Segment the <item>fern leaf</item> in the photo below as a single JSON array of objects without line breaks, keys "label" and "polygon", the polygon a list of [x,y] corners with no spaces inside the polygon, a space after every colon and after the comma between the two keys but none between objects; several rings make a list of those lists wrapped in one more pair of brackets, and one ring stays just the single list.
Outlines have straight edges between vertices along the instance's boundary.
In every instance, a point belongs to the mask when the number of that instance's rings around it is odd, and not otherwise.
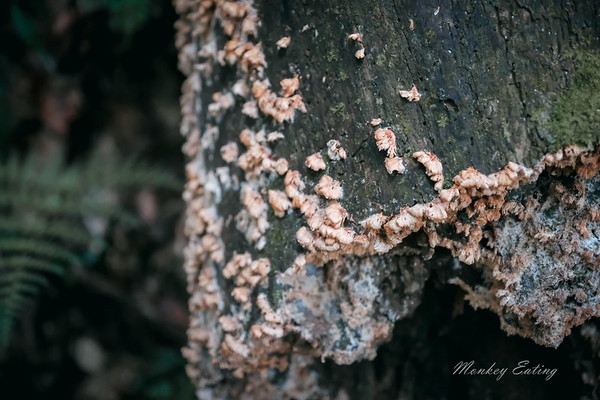
[{"label": "fern leaf", "polygon": [[84,248],[89,247],[92,238],[82,223],[92,216],[108,220],[118,220],[123,223],[136,224],[137,218],[119,204],[114,189],[124,187],[150,187],[180,190],[182,184],[170,174],[157,168],[146,166],[132,159],[123,161],[97,153],[84,161],[66,167],[59,156],[41,161],[31,157],[20,159],[13,157],[0,165],[0,238],[0,345],[7,344],[13,324],[32,298],[45,286],[49,285],[51,276],[62,276],[68,271],[68,267],[78,262],[78,255],[83,253]]},{"label": "fern leaf", "polygon": [[48,286],[49,282],[48,278],[41,274],[21,269],[13,272],[14,273],[2,274],[0,277],[0,297],[7,294],[4,292],[9,292],[9,287],[12,291],[15,287],[18,289],[22,287],[19,285],[30,285],[26,287],[34,292],[38,291],[37,286]]},{"label": "fern leaf", "polygon": [[17,270],[2,275],[2,282],[0,282],[0,344],[4,346],[8,343],[9,337],[16,318],[34,295],[39,291],[40,285],[40,279],[46,279],[38,274],[27,273],[23,271]]},{"label": "fern leaf", "polygon": [[0,181],[9,187],[30,188],[37,189],[44,192],[57,193],[80,194],[96,188],[135,187],[140,187],[144,186],[172,190],[181,190],[183,184],[170,173],[161,169],[144,164],[133,159],[122,161],[96,153],[84,163],[75,164],[69,168],[65,169],[55,160],[51,160],[43,165],[30,158],[21,163],[17,158],[13,157],[5,164],[0,166]]},{"label": "fern leaf", "polygon": [[8,238],[0,238],[0,253],[5,255],[14,254],[23,254],[23,253],[42,258],[50,258],[69,265],[77,263],[77,258],[75,254],[66,248],[47,240],[41,240],[33,238]]},{"label": "fern leaf", "polygon": [[21,193],[10,193],[0,193],[0,207],[8,207],[14,210],[15,209],[35,210],[43,215],[53,216],[74,217],[93,216],[104,217],[108,219],[118,219],[127,224],[134,225],[138,219],[130,213],[112,204],[104,204],[90,200],[86,201],[77,197],[64,198],[49,196],[43,194]]},{"label": "fern leaf", "polygon": [[45,220],[40,218],[30,219],[16,218],[14,215],[8,218],[0,220],[0,234],[12,234],[20,236],[25,236],[46,237],[68,243],[71,242],[75,245],[82,246],[86,246],[90,239],[90,236],[87,230],[75,223],[58,220],[58,221]]},{"label": "fern leaf", "polygon": [[59,264],[48,260],[33,257],[26,255],[18,255],[16,256],[7,256],[0,258],[0,273],[4,273],[6,270],[17,269],[27,269],[44,272],[52,273],[61,276],[65,274],[65,268]]}]

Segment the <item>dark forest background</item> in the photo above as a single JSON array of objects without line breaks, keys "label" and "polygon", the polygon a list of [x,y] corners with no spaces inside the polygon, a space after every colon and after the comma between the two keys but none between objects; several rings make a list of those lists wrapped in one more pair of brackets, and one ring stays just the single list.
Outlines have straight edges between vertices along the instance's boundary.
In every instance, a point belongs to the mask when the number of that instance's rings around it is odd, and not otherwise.
[{"label": "dark forest background", "polygon": [[114,170],[134,157],[152,169],[169,174],[177,184],[167,190],[155,187],[152,182],[140,188],[119,190],[116,194],[121,205],[138,220],[136,224],[125,224],[118,218],[106,218],[100,221],[105,228],[95,234],[95,243],[78,253],[78,262],[39,291],[17,316],[8,342],[0,351],[0,398],[8,399],[193,399],[193,389],[186,376],[180,349],[185,343],[187,316],[185,281],[181,267],[183,246],[181,193],[183,164],[180,148],[182,141],[178,132],[180,86],[183,78],[177,69],[177,55],[173,44],[175,13],[170,1],[158,0],[0,1],[0,160],[59,160],[63,168],[76,167],[101,150],[100,159],[115,160]]}]

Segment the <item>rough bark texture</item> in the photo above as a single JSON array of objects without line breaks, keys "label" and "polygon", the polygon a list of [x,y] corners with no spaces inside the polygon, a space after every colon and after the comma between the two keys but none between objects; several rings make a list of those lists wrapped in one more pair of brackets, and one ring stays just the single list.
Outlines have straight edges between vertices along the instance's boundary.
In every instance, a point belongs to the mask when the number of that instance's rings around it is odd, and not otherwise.
[{"label": "rough bark texture", "polygon": [[[593,2],[502,2],[274,1],[240,2],[177,0],[180,63],[187,76],[182,101],[188,183],[184,197],[188,203],[186,270],[189,280],[191,322],[189,347],[184,350],[199,398],[365,398],[359,396],[440,396],[423,388],[409,389],[420,380],[407,375],[408,362],[375,359],[380,346],[394,337],[395,354],[407,356],[398,339],[407,336],[407,345],[424,344],[415,338],[419,323],[403,331],[402,324],[420,304],[427,279],[435,270],[436,281],[461,286],[471,306],[493,310],[506,332],[533,339],[538,344],[557,347],[574,327],[600,314],[600,216],[599,145],[600,73],[598,5]],[[389,376],[366,379],[361,389],[340,378],[371,370],[377,362],[403,376],[400,390]],[[581,334],[594,344],[598,336],[593,325]],[[437,315],[430,299],[425,307]]]}]

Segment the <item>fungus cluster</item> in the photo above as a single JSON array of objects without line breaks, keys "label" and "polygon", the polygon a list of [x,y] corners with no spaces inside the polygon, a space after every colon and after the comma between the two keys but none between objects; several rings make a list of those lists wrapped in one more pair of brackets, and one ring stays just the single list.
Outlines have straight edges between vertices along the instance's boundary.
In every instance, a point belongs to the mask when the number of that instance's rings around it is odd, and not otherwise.
[{"label": "fungus cluster", "polygon": [[327,142],[327,154],[330,159],[335,161],[344,160],[347,158],[347,154],[345,150],[340,144],[339,140],[332,139]]},{"label": "fungus cluster", "polygon": [[230,142],[222,146],[220,150],[220,154],[223,160],[227,163],[231,163],[237,160],[239,152],[238,146],[236,142]]},{"label": "fungus cluster", "polygon": [[360,33],[352,33],[347,36],[347,38],[354,41],[359,44],[360,48],[356,50],[354,56],[358,59],[363,59],[365,56],[365,48],[363,43],[362,36]]},{"label": "fungus cluster", "polygon": [[257,105],[261,112],[272,117],[279,122],[292,121],[297,110],[305,113],[306,110],[303,99],[299,94],[293,94],[298,89],[299,83],[298,77],[283,79],[280,83],[283,91],[282,98],[270,90],[270,84],[268,80],[256,81],[253,85],[251,90]]},{"label": "fungus cluster", "polygon": [[[309,229],[300,229],[296,237],[302,246],[309,250],[309,259],[318,265],[322,262],[333,259],[342,254],[384,254],[399,246],[409,236],[421,230],[427,235],[429,247],[444,247],[450,250],[453,255],[466,264],[473,264],[489,256],[490,252],[480,245],[486,229],[501,219],[503,215],[516,215],[521,219],[531,218],[527,211],[538,207],[532,198],[523,205],[513,201],[507,202],[504,198],[510,191],[525,183],[534,181],[547,168],[561,168],[567,165],[577,171],[582,171],[586,176],[590,173],[587,168],[598,171],[598,160],[579,149],[571,149],[569,157],[565,158],[562,151],[547,156],[533,168],[528,168],[512,163],[497,172],[486,175],[471,168],[462,171],[453,179],[454,185],[447,189],[442,189],[440,184],[443,180],[441,161],[431,153],[416,152],[414,157],[424,165],[428,174],[436,183],[439,197],[427,203],[403,207],[397,215],[388,216],[378,213],[361,221],[362,232],[348,232],[347,238],[353,237],[352,242],[326,247],[327,243],[318,246],[314,245],[319,233],[317,228],[322,221],[319,210],[309,222]],[[451,237],[437,227],[451,227],[457,236]],[[458,212],[463,212],[472,221],[466,224],[458,219]],[[387,151],[391,148],[382,133],[380,146]],[[333,180],[325,175],[322,179],[323,186],[331,185]],[[589,230],[584,227],[578,229],[585,235]],[[305,254],[302,263],[307,259]]]},{"label": "fungus cluster", "polygon": [[249,253],[242,254],[234,254],[233,256],[225,266],[222,273],[225,278],[230,279],[234,279],[235,283],[235,287],[232,291],[232,297],[237,300],[241,304],[243,308],[248,308],[251,306],[250,301],[250,296],[254,288],[258,285],[264,282],[270,270],[270,261],[266,258],[262,258],[254,261]]},{"label": "fungus cluster", "polygon": [[[211,160],[219,135],[218,125],[226,111],[231,110],[238,98],[243,102],[242,112],[255,118],[270,117],[279,122],[291,121],[296,111],[306,111],[302,98],[298,93],[299,76],[281,80],[282,95],[278,96],[270,90],[270,84],[264,77],[264,70],[267,66],[260,43],[253,43],[257,35],[258,15],[251,2],[212,0],[193,2],[178,0],[176,6],[182,17],[177,24],[177,44],[180,50],[180,67],[188,76],[183,86],[181,132],[187,139],[184,150],[190,161],[186,169],[188,177],[184,198],[187,203],[186,233],[189,237],[185,266],[189,282],[191,320],[188,347],[183,352],[189,362],[187,373],[203,388],[202,382],[219,371],[228,370],[237,378],[275,368],[282,371],[287,369],[290,345],[281,339],[283,326],[277,324],[260,292],[271,267],[267,258],[251,259],[250,253],[235,255],[227,262],[226,247],[221,235],[225,224],[238,227],[256,250],[266,245],[265,233],[268,226],[267,207],[272,206],[277,214],[285,213],[290,203],[280,191],[267,192],[264,188],[268,180],[288,172],[288,160],[273,157],[269,144],[283,138],[282,133],[244,130],[240,134],[239,141],[246,149],[240,154],[237,142],[230,142],[219,148],[223,166],[207,169],[207,161]],[[201,96],[203,84],[220,64],[234,66],[241,77],[233,85],[212,94],[204,126],[198,125],[197,102]],[[239,187],[240,210],[234,218],[221,216],[218,204],[226,193]],[[223,277],[235,281],[235,286],[230,293],[225,293],[219,283],[219,270]],[[219,50],[216,29],[222,29],[225,39],[224,46]],[[251,326],[251,336],[246,335],[246,326]],[[236,165],[240,167],[243,177],[238,176]],[[261,315],[257,318],[252,312],[256,308]]]},{"label": "fungus cluster", "polygon": [[240,40],[238,37],[234,37],[234,38],[226,42],[223,50],[219,50],[217,54],[218,61],[223,65],[227,64],[232,65],[238,64],[244,73],[249,73],[254,70],[261,71],[266,67],[266,62],[262,50],[262,46],[259,44],[254,44],[250,42]]},{"label": "fungus cluster", "polygon": [[[402,174],[406,173],[406,167],[402,158],[396,156],[397,149],[396,148],[396,134],[389,128],[379,128],[374,131],[377,149],[386,152],[387,156],[385,160],[385,167],[388,173],[391,174],[395,172]],[[381,119],[375,119],[371,121],[371,125],[375,127],[381,124]]]},{"label": "fungus cluster", "polygon": [[427,174],[430,178],[435,183],[434,187],[436,191],[440,191],[442,189],[444,181],[443,170],[442,164],[436,155],[432,153],[428,152],[419,151],[414,153],[413,156],[416,160],[424,166]]},{"label": "fungus cluster", "polygon": [[402,174],[406,173],[406,168],[404,164],[403,159],[400,157],[387,157],[385,160],[385,167],[389,174],[391,174],[395,172]]},{"label": "fungus cluster", "polygon": [[[468,211],[471,217],[476,217],[474,225],[462,227],[472,236],[487,237],[488,246],[475,249],[473,257],[478,265],[490,272],[485,278],[486,287],[472,287],[456,277],[453,282],[465,290],[467,299],[476,307],[489,308],[500,316],[502,326],[507,332],[531,338],[539,344],[556,347],[571,330],[591,317],[600,315],[600,307],[597,302],[597,292],[600,282],[600,260],[593,256],[600,251],[600,244],[594,237],[598,237],[598,221],[586,218],[600,203],[600,199],[588,190],[598,183],[600,149],[587,152],[571,147],[546,156],[530,171],[533,182],[542,172],[558,176],[570,170],[571,179],[564,181],[539,181],[531,193],[519,201],[513,200],[504,202],[502,197],[495,195],[489,196],[491,201],[482,202],[483,196],[475,202]],[[555,210],[560,219],[550,216],[548,210]],[[588,178],[588,168],[595,171],[592,177]],[[528,280],[528,285],[518,284]],[[595,159],[595,166],[589,161]]]},{"label": "fungus cluster", "polygon": [[340,182],[335,180],[328,175],[324,175],[319,181],[315,188],[315,192],[324,197],[330,200],[337,200],[341,199],[343,193],[342,188]]},{"label": "fungus cluster", "polygon": [[415,101],[416,102],[420,101],[421,95],[418,91],[415,85],[413,84],[412,88],[409,90],[400,90],[399,93],[401,97],[406,99],[411,102]]},{"label": "fungus cluster", "polygon": [[305,162],[305,166],[310,169],[314,171],[319,171],[324,170],[326,169],[326,165],[320,153],[314,153],[306,158]]},{"label": "fungus cluster", "polygon": [[276,190],[268,190],[268,200],[274,212],[277,217],[284,217],[286,212],[292,207],[292,205],[286,194],[284,192]]},{"label": "fungus cluster", "polygon": [[[260,188],[264,185],[264,179],[271,174],[283,175],[288,172],[288,161],[282,158],[275,159],[267,143],[280,139],[283,135],[277,131],[267,134],[263,131],[255,132],[249,129],[244,129],[240,134],[240,141],[248,149],[237,158],[237,164],[245,173],[245,181],[240,192],[241,205],[245,208],[236,215],[236,225],[239,230],[244,233],[247,240],[256,243],[256,248],[260,250],[266,245],[266,234],[269,224],[267,214],[267,202],[263,196],[263,192]],[[268,203],[273,209],[276,215],[282,217],[289,207],[277,191],[269,191],[268,196]]]},{"label": "fungus cluster", "polygon": [[208,109],[209,113],[214,117],[221,116],[224,112],[232,107],[235,103],[234,97],[231,93],[227,92],[215,92],[212,97],[213,103],[209,104]]},{"label": "fungus cluster", "polygon": [[387,157],[391,158],[396,156],[396,135],[391,129],[387,128],[377,128],[374,132],[377,148],[381,151],[386,151]]},{"label": "fungus cluster", "polygon": [[252,342],[247,339],[244,328],[248,323],[249,314],[243,312],[243,310],[249,311],[253,307],[252,298],[258,287],[264,284],[270,271],[270,261],[266,258],[254,260],[248,252],[241,254],[234,254],[222,271],[224,278],[234,280],[235,286],[231,292],[231,296],[242,308],[230,315],[223,314],[218,318],[218,322],[224,334],[220,347],[224,359],[221,364],[221,368],[232,369],[235,377],[243,378],[246,373],[253,372],[252,367],[261,366],[268,368],[276,368],[283,371],[287,366],[286,358],[268,356],[266,349],[270,347],[274,352],[288,351],[287,344],[279,340],[284,335],[281,320],[271,307],[263,294],[258,294],[255,305],[262,312],[262,317],[250,327]]},{"label": "fungus cluster", "polygon": [[291,41],[291,37],[288,36],[280,38],[276,43],[276,46],[278,50],[285,49],[290,45]]}]

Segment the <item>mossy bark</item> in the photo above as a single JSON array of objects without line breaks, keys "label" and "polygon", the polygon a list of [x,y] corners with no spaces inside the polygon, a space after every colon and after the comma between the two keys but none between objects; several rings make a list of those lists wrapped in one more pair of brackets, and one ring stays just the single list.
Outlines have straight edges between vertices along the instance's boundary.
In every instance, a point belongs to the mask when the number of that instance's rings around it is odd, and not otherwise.
[{"label": "mossy bark", "polygon": [[[495,1],[281,1],[262,0],[255,3],[261,23],[258,34],[268,67],[264,75],[274,84],[297,73],[300,78],[300,90],[308,112],[297,114],[293,123],[280,124],[269,118],[255,119],[241,115],[242,103],[237,103],[216,122],[220,133],[212,150],[206,152],[205,169],[213,171],[226,165],[219,155],[218,148],[237,139],[242,129],[281,131],[286,140],[273,146],[273,153],[288,160],[290,169],[301,171],[308,186],[314,186],[323,174],[306,170],[304,157],[320,151],[327,161],[326,173],[340,182],[345,192],[340,202],[352,218],[348,225],[359,228],[357,222],[375,213],[396,214],[403,207],[430,201],[437,195],[421,164],[411,160],[415,151],[431,151],[441,160],[447,180],[470,166],[487,175],[512,162],[532,167],[547,153],[568,145],[592,146],[600,143],[598,101],[600,90],[599,54],[600,34],[599,4],[589,1]],[[397,323],[393,341],[377,359],[340,367],[330,361],[314,367],[322,397],[342,396],[340,390],[354,398],[440,398],[457,394],[451,375],[453,357],[462,357],[445,348],[466,331],[464,325],[455,333],[432,334],[431,329],[448,330],[458,324],[443,313],[453,313],[451,305],[435,305],[436,287],[454,274],[448,272],[455,263],[446,251],[438,251],[424,265],[435,277],[425,292],[424,306],[408,323]],[[216,206],[224,221],[221,237],[226,244],[225,260],[237,253],[250,252],[254,258],[269,257],[271,269],[265,290],[273,307],[278,308],[284,284],[276,277],[290,267],[301,249],[294,237],[303,220],[291,212],[279,220],[270,209],[266,248],[258,251],[237,228],[234,216],[243,208],[237,191],[225,191]],[[399,154],[407,163],[407,174],[387,174],[384,165],[385,155],[377,149],[369,120],[379,118],[396,133]],[[202,79],[197,115],[200,127],[210,120],[207,104],[213,103],[212,94],[231,87],[240,76],[234,67],[215,64],[210,79]],[[340,140],[349,157],[342,161],[328,160],[324,149],[330,139]],[[415,84],[422,96],[419,102],[410,102],[400,96],[398,90],[408,90]],[[357,31],[361,34],[366,56],[358,60],[354,54],[362,45],[346,36]],[[485,340],[473,347],[487,349],[486,360],[501,355]],[[285,376],[271,376],[268,381],[285,392]],[[220,385],[238,388],[215,393],[239,393],[244,390],[224,378]],[[217,277],[223,293],[231,293],[233,282]],[[275,43],[284,36],[291,36],[291,45],[278,50]],[[270,180],[268,189],[284,190],[283,179]],[[470,394],[475,399],[490,396],[481,386]],[[441,293],[447,303],[455,296],[446,287]],[[427,386],[433,379],[442,379],[440,388]],[[550,393],[555,386],[530,385]],[[228,39],[218,34],[218,48]],[[488,326],[481,330],[496,338]],[[242,171],[232,171],[243,181]],[[474,354],[463,346],[467,358]],[[416,373],[412,368],[426,369]]]},{"label": "mossy bark", "polygon": [[[422,171],[422,166],[410,159],[414,151],[432,151],[443,163],[445,176],[450,177],[471,166],[484,173],[494,172],[511,161],[532,166],[546,153],[570,144],[591,145],[598,142],[600,119],[597,109],[600,90],[600,54],[598,5],[593,2],[522,2],[366,1],[348,2],[326,1],[261,1],[256,4],[262,23],[259,34],[268,65],[266,76],[274,83],[297,73],[301,78],[300,90],[309,111],[282,127],[273,120],[265,129],[280,130],[286,135],[285,144],[275,147],[276,155],[288,159],[291,169],[304,170],[305,156],[323,150],[330,139],[340,140],[350,156],[347,161],[328,163],[327,173],[342,183],[345,195],[344,205],[357,221],[375,212],[396,213],[402,206],[429,201],[435,196],[432,183]],[[378,151],[368,121],[379,118],[396,133],[399,153],[408,163],[408,174],[390,176],[383,166],[384,154]],[[264,122],[245,118],[232,120],[225,116],[216,149],[237,137],[242,128],[264,129]],[[202,104],[211,103],[211,95],[234,81],[235,75],[229,66],[214,71],[215,82],[203,95]],[[283,251],[289,244],[272,239],[269,252],[271,257],[291,256],[280,261],[289,264],[293,252]],[[422,95],[421,102],[409,102],[399,96],[398,90],[408,90],[414,83]],[[359,46],[346,35],[361,32],[366,53],[364,60],[356,59],[354,55]],[[291,36],[292,42],[287,49],[278,50],[274,43],[284,36]],[[573,82],[579,70],[588,70],[583,83]],[[235,198],[234,203],[222,202],[222,208],[230,210],[238,204]],[[279,234],[275,225],[269,235],[285,237],[291,232]],[[215,151],[213,168],[223,163]],[[319,174],[308,172],[307,178],[315,183]],[[230,115],[239,115],[239,109],[230,111]],[[285,224],[288,231],[295,225]]]},{"label": "mossy bark", "polygon": [[[375,204],[379,203],[385,212],[396,212],[404,205],[429,200],[434,194],[432,185],[424,174],[389,175],[381,168],[383,156],[376,148],[368,121],[378,117],[396,133],[400,156],[410,159],[413,152],[423,150],[434,152],[443,163],[445,174],[451,177],[471,165],[483,173],[493,172],[510,162],[534,165],[544,153],[569,144],[591,144],[591,140],[581,142],[574,128],[571,137],[549,130],[549,123],[555,116],[554,105],[569,86],[574,72],[598,56],[598,5],[591,2],[564,3],[559,1],[527,4],[518,1],[490,2],[396,1],[322,2],[267,1],[257,4],[262,22],[260,36],[268,64],[266,73],[273,83],[294,73],[301,75],[301,92],[309,110],[286,129],[286,148],[277,148],[277,153],[291,161],[291,168],[303,170],[304,156],[322,150],[329,139],[339,139],[351,156],[347,162],[332,163],[327,172],[341,181],[350,204],[349,210],[360,218],[371,214]],[[408,90],[414,83],[422,94],[421,102],[409,102],[399,96],[398,90]],[[354,32],[361,33],[366,52],[365,59],[355,59],[354,52],[360,47],[346,36]],[[568,111],[591,124],[600,125],[600,116],[573,109]],[[281,36],[292,36],[292,43],[288,49],[278,51],[274,44]],[[597,72],[595,79],[586,79],[585,88],[600,89]],[[590,53],[589,60],[568,57],[573,51]],[[421,168],[415,163],[409,165],[409,171]],[[415,29],[409,28],[412,19]]]}]

